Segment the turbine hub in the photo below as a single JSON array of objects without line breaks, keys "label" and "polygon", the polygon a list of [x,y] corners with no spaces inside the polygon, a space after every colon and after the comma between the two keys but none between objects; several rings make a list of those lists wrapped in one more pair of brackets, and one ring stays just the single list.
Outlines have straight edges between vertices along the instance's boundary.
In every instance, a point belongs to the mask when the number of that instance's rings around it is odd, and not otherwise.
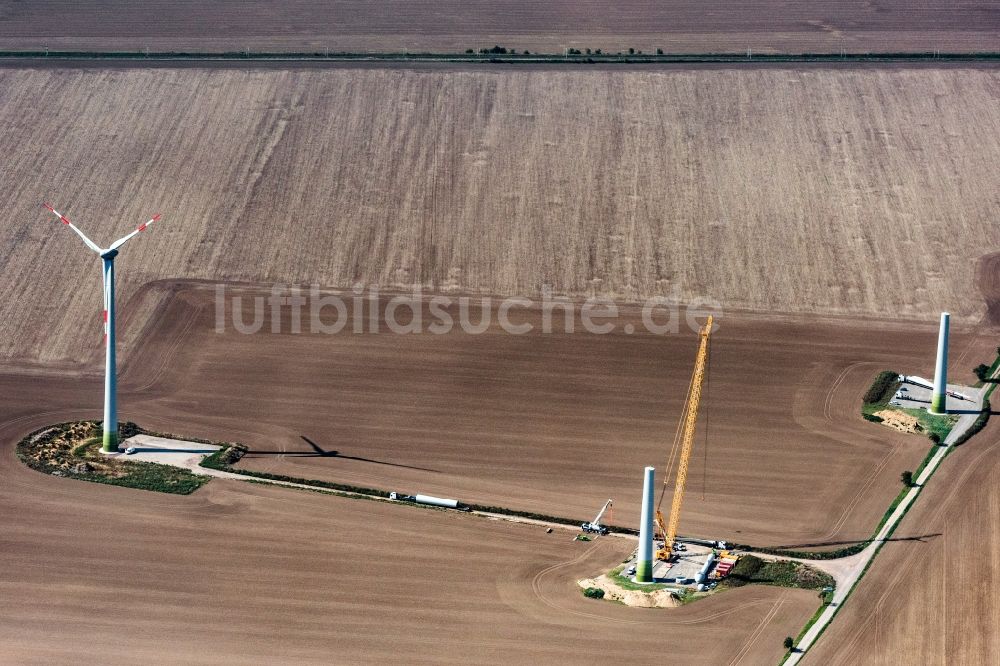
[{"label": "turbine hub", "polygon": [[105,251],[100,255],[102,259],[111,260],[115,258],[120,252],[116,249],[111,249]]}]

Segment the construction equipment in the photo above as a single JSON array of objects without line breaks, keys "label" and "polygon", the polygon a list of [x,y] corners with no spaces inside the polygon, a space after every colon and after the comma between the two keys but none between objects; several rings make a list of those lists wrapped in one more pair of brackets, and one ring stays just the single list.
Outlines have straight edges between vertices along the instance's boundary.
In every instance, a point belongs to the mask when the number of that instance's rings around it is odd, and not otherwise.
[{"label": "construction equipment", "polygon": [[608,528],[601,524],[601,521],[607,511],[611,509],[613,503],[612,499],[608,499],[592,522],[581,524],[581,531],[588,533],[595,533],[599,535],[607,535],[609,531]]},{"label": "construction equipment", "polygon": [[[663,541],[663,547],[656,551],[656,559],[667,560],[672,557],[676,544],[676,536],[687,477],[702,391],[707,368],[710,336],[713,325],[713,317],[709,315],[704,326],[700,332],[700,342],[681,420],[678,425],[664,478],[664,484],[656,510],[655,517],[658,533],[655,537]],[[678,446],[680,450],[673,496],[669,519],[665,524],[660,509],[669,479],[674,459],[677,455]]]},{"label": "construction equipment", "polygon": [[[662,513],[658,507],[655,511],[655,523],[656,529],[654,533],[654,540],[658,542],[662,541],[664,545],[661,547],[658,546],[655,552],[655,557],[657,560],[666,561],[671,557],[672,551],[666,548],[665,536],[667,532]],[[661,499],[662,502],[662,494]]]}]

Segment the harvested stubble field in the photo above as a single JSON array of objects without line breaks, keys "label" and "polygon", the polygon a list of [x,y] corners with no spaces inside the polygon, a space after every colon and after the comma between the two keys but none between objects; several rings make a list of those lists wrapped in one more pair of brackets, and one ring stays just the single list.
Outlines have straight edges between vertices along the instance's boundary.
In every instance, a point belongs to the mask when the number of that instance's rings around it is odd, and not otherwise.
[{"label": "harvested stubble field", "polygon": [[125,248],[119,264],[119,299],[124,302],[149,280],[174,277],[351,285],[424,285],[442,290],[533,295],[547,282],[558,293],[637,299],[656,294],[715,297],[727,308],[925,318],[949,308],[959,320],[978,320],[987,310],[974,285],[976,258],[1000,242],[995,217],[1000,178],[1000,75],[993,69],[763,69],[738,70],[585,71],[521,70],[323,70],[275,71],[26,69],[0,71],[0,173],[6,185],[0,192],[0,356],[61,364],[78,359],[99,340],[100,279],[97,261],[39,205],[50,199],[99,242],[108,242],[159,209],[164,221]]},{"label": "harvested stubble field", "polygon": [[705,3],[694,0],[568,0],[495,2],[490,0],[267,0],[198,2],[194,0],[155,0],[138,3],[119,0],[35,0],[29,3],[1,0],[0,5],[0,48],[56,48],[102,50],[256,50],[457,52],[497,44],[535,52],[559,53],[569,47],[624,51],[631,47],[651,52],[660,47],[669,52],[769,52],[964,51],[1000,50],[1000,12],[990,3],[973,1],[941,3],[930,0],[831,0],[791,3],[780,0],[754,0]]},{"label": "harvested stubble field", "polygon": [[14,455],[12,442],[53,420],[38,407],[76,417],[92,395],[91,387],[74,380],[2,376],[5,399],[0,404],[0,543],[4,565],[0,571],[0,652],[5,663],[75,664],[196,663],[209,664],[282,663],[295,664],[368,663],[404,660],[408,663],[577,663],[581,654],[632,654],[634,664],[658,661],[664,647],[688,661],[773,663],[781,656],[780,638],[797,630],[816,606],[812,592],[763,588],[740,590],[663,615],[583,598],[574,581],[621,561],[631,544],[617,539],[575,544],[564,531],[546,535],[544,528],[487,521],[478,517],[218,480],[185,498],[45,476],[22,465]]},{"label": "harvested stubble field", "polygon": [[[164,285],[169,297],[159,298],[160,287],[151,287],[141,297],[162,303],[123,375],[123,416],[162,431],[241,441],[252,448],[239,466],[267,472],[412,493],[419,492],[559,516],[589,518],[607,497],[615,498],[614,523],[637,527],[641,468],[649,463],[663,469],[689,379],[696,345],[695,333],[662,336],[582,333],[510,335],[495,327],[478,336],[457,330],[445,335],[351,334],[353,320],[340,335],[290,334],[290,309],[283,310],[279,333],[271,333],[271,313],[264,313],[262,332],[244,336],[227,323],[225,333],[215,333],[214,289]],[[730,314],[716,333],[702,431],[691,473],[691,493],[681,525],[682,532],[774,547],[831,548],[868,537],[897,491],[900,471],[915,468],[931,444],[925,437],[895,433],[860,419],[859,399],[878,369],[891,366],[910,373],[927,371],[926,349],[934,348],[934,326],[772,319]],[[954,346],[974,358],[995,344],[993,337],[955,333]],[[539,311],[515,311],[513,318],[540,328]],[[267,292],[231,291],[246,300]],[[310,441],[329,455],[318,455]]]}]

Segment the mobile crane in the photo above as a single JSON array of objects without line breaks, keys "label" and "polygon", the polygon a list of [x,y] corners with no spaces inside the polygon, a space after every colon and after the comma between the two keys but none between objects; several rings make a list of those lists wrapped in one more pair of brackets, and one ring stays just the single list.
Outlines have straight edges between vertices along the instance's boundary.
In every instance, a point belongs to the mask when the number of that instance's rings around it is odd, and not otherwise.
[{"label": "mobile crane", "polygon": [[581,531],[588,533],[595,533],[599,535],[607,535],[609,531],[607,527],[601,524],[601,521],[607,511],[611,509],[613,503],[612,499],[608,499],[592,522],[581,524]]},{"label": "mobile crane", "polygon": [[[655,558],[666,561],[672,557],[676,543],[676,535],[686,482],[702,390],[707,368],[710,336],[713,324],[713,318],[710,314],[700,332],[700,340],[693,373],[690,382],[682,417],[675,436],[659,501],[655,512],[656,538],[663,541],[663,547],[656,550]],[[665,525],[660,508],[666,489],[679,444],[680,452],[669,520]]]}]

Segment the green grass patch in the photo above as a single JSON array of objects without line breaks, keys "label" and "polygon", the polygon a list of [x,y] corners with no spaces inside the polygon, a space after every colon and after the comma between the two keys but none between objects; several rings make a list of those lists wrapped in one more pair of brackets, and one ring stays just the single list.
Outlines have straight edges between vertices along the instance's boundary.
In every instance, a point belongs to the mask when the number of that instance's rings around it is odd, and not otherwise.
[{"label": "green grass patch", "polygon": [[[116,486],[176,494],[190,494],[209,481],[209,477],[195,474],[188,470],[166,465],[128,460],[119,457],[111,458],[99,453],[101,425],[95,421],[62,423],[33,432],[18,443],[16,451],[20,460],[36,471],[57,476]],[[135,424],[127,423],[120,426],[119,434],[123,439],[139,432]]]},{"label": "green grass patch", "polygon": [[752,555],[743,555],[729,575],[723,580],[722,585],[729,587],[739,587],[750,584],[758,584],[807,589],[819,589],[836,586],[832,576],[802,563],[787,561],[768,561]]},{"label": "green grass patch", "polygon": [[861,414],[868,421],[879,423],[885,420],[874,413],[888,409],[915,417],[918,423],[918,431],[928,435],[935,434],[942,442],[947,437],[957,420],[957,415],[932,415],[925,410],[896,407],[889,404],[901,385],[898,372],[890,370],[883,370],[876,377],[862,399]]},{"label": "green grass patch", "polygon": [[862,406],[862,416],[867,420],[875,422],[882,422],[882,417],[876,416],[875,412],[888,410],[910,415],[916,418],[918,423],[917,431],[928,436],[932,433],[936,433],[942,443],[957,422],[959,417],[953,414],[937,415],[931,414],[925,410],[899,407],[878,403],[867,403]]},{"label": "green grass patch", "polygon": [[833,600],[833,591],[820,593],[821,601],[820,605],[795,638],[794,643],[796,646],[802,640],[805,635],[818,620],[823,613]]},{"label": "green grass patch", "polygon": [[71,452],[72,456],[83,457],[84,455],[84,450],[91,447],[98,442],[102,442],[102,438],[96,436],[87,438],[81,443],[73,448]]},{"label": "green grass patch", "polygon": [[916,417],[920,425],[927,434],[936,433],[940,442],[944,442],[959,418],[957,415],[934,415],[924,410],[894,407],[892,408],[896,410]]},{"label": "green grass patch", "polygon": [[651,592],[664,589],[676,589],[675,586],[663,583],[653,583],[647,584],[635,583],[630,578],[620,575],[624,568],[622,565],[609,572],[608,576],[615,584],[624,589],[634,591]]}]

